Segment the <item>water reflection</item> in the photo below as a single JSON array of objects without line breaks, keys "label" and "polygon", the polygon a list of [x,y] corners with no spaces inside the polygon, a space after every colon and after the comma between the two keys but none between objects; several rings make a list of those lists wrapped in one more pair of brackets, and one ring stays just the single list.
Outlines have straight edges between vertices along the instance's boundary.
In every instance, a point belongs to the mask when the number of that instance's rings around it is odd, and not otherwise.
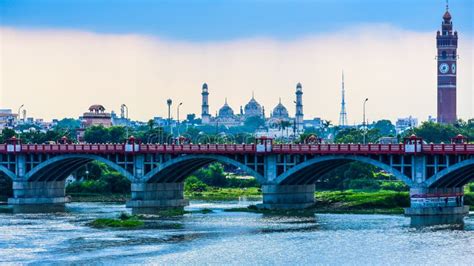
[{"label": "water reflection", "polygon": [[[123,204],[75,203],[66,205],[66,212],[54,214],[11,214],[0,213],[0,263],[27,264],[45,263],[50,264],[113,264],[118,262],[122,264],[199,264],[316,264],[407,264],[407,254],[417,253],[410,257],[410,264],[468,264],[472,262],[474,241],[474,217],[466,217],[462,227],[450,226],[435,226],[424,223],[414,227],[414,219],[399,215],[327,214],[305,215],[273,215],[244,212],[229,212],[225,209],[243,207],[237,202],[210,202],[200,201],[192,203],[186,210],[191,212],[179,216],[162,218],[155,215],[145,215],[146,227],[134,230],[112,229],[95,229],[86,225],[96,218],[115,218],[122,212],[131,212]],[[199,209],[212,209],[212,213],[200,213]]]},{"label": "water reflection", "polygon": [[415,228],[428,227],[441,225],[445,225],[450,226],[451,224],[451,228],[455,228],[460,230],[464,229],[464,221],[465,215],[439,215],[435,216],[414,216],[410,217],[410,225]]}]

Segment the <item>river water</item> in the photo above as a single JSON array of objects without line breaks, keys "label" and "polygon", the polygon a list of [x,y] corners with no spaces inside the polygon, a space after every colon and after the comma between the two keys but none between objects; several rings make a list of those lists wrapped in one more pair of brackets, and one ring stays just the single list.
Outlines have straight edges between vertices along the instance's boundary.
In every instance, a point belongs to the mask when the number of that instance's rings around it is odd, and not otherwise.
[{"label": "river water", "polygon": [[285,217],[243,212],[226,212],[225,209],[246,206],[254,202],[208,202],[192,201],[187,210],[212,209],[212,214],[190,213],[180,217],[155,219],[158,226],[151,229],[134,230],[112,229],[93,229],[86,224],[98,217],[117,217],[120,213],[129,211],[122,204],[80,203],[68,204],[64,213],[42,214],[0,213],[0,263],[63,264],[224,264],[240,265],[273,264],[303,265],[314,264],[405,264],[474,264],[474,215],[464,218],[464,225],[453,225],[413,227],[409,218],[399,215],[316,214],[310,217]]}]

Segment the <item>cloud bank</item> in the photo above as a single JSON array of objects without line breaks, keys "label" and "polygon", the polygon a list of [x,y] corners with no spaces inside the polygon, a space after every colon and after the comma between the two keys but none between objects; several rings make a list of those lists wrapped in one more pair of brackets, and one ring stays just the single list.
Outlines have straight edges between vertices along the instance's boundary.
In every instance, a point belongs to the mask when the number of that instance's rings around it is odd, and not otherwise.
[{"label": "cloud bank", "polygon": [[[176,102],[184,102],[180,114],[195,113],[200,115],[200,91],[203,81],[209,84],[211,113],[215,113],[223,104],[225,97],[236,112],[250,99],[252,91],[269,113],[277,103],[280,96],[290,112],[294,113],[294,92],[297,81],[303,84],[305,117],[317,116],[337,122],[340,109],[341,70],[345,72],[346,94],[348,117],[350,124],[362,121],[362,100],[368,97],[367,111],[369,121],[384,118],[391,119],[411,115],[424,120],[430,115],[436,116],[436,61],[435,32],[412,32],[385,25],[365,25],[330,34],[311,36],[290,41],[282,41],[263,38],[218,42],[198,43],[175,41],[140,35],[115,35],[73,31],[37,30],[21,30],[13,28],[0,28],[0,108],[15,108],[24,103],[29,116],[46,118],[79,117],[91,104],[101,103],[109,110],[118,110],[122,102],[129,106],[131,118],[144,120],[157,116],[167,116],[166,99],[171,98]],[[473,117],[473,67],[474,41],[460,31],[458,73],[458,115],[464,119]]]}]

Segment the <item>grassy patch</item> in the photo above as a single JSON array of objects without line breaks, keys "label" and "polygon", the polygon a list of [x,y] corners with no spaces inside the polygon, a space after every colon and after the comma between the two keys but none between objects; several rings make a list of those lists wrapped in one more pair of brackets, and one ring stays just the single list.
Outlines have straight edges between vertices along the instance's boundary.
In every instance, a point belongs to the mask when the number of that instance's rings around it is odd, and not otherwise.
[{"label": "grassy patch", "polygon": [[324,209],[354,210],[369,209],[392,209],[409,207],[410,201],[408,192],[403,192],[387,191],[383,190],[370,192],[366,191],[359,191],[349,190],[347,191],[333,191],[319,192],[315,193],[316,203],[316,207]]},{"label": "grassy patch", "polygon": [[133,228],[142,227],[146,224],[143,221],[139,220],[139,216],[129,215],[125,213],[122,213],[117,219],[109,218],[100,218],[93,221],[89,224],[91,226],[95,228],[124,228],[128,229]]},{"label": "grassy patch", "polygon": [[190,199],[197,200],[236,200],[240,198],[240,197],[259,198],[261,197],[261,192],[259,188],[218,188],[212,187],[206,191],[198,192],[194,192],[186,191],[185,196]]}]

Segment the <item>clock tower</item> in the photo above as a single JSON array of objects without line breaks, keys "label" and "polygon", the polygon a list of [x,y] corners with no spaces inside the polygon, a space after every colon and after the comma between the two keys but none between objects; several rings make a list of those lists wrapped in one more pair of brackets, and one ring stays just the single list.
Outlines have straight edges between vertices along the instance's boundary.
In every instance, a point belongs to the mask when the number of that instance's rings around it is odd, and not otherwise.
[{"label": "clock tower", "polygon": [[446,11],[443,16],[443,20],[441,30],[437,32],[436,41],[437,39],[437,119],[439,123],[455,123],[457,119],[456,112],[456,90],[457,60],[458,55],[457,54],[458,36],[456,31],[453,32],[453,25],[451,20],[452,18],[447,4],[446,6]]}]

